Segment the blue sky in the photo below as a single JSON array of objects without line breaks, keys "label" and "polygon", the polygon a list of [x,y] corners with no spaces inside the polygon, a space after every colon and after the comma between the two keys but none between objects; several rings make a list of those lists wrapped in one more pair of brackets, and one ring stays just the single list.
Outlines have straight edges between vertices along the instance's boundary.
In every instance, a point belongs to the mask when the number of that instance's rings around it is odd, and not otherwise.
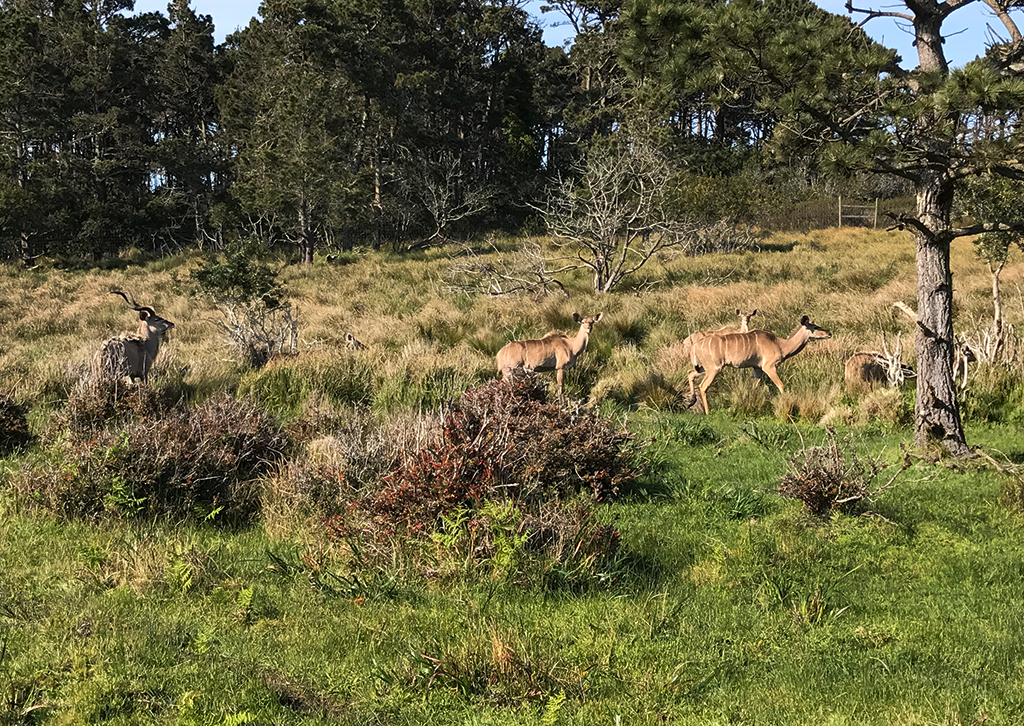
[{"label": "blue sky", "polygon": [[[961,66],[984,52],[987,35],[986,27],[990,26],[1005,36],[1002,26],[982,2],[978,1],[954,12],[945,23],[947,58],[952,66]],[[256,14],[260,4],[259,0],[192,0],[192,6],[197,13],[213,15],[217,40],[222,40],[228,34],[247,25],[250,19]],[[889,19],[876,19],[867,24],[866,29],[871,36],[880,42],[899,51],[904,60],[904,67],[916,66],[916,53],[911,45],[912,37],[894,21]],[[552,45],[561,44],[566,38],[566,28],[553,26],[558,16],[553,12],[537,18],[545,30],[545,40]],[[135,12],[159,11],[167,14],[167,0],[136,0]],[[845,0],[815,0],[821,7],[834,13],[845,14]],[[904,9],[904,4],[890,0],[881,5],[869,0],[858,0],[857,5],[896,10]],[[1016,13],[1017,22],[1024,26],[1024,13]],[[540,3],[535,1],[532,7],[539,8]]]}]

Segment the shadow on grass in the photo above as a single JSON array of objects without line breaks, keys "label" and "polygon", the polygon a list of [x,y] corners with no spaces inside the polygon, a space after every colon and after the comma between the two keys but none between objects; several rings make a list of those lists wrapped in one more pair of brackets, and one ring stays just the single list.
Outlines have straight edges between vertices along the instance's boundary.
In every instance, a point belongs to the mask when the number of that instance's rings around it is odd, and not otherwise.
[{"label": "shadow on grass", "polygon": [[796,247],[797,243],[796,241],[789,241],[785,242],[766,243],[764,242],[758,244],[758,251],[763,252],[791,252]]}]

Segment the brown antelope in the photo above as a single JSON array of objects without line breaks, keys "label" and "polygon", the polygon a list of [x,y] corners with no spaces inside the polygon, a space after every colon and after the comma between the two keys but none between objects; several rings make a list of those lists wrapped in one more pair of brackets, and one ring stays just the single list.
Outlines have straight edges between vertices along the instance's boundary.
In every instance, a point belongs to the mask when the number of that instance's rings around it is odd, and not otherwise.
[{"label": "brown antelope", "polygon": [[132,381],[139,380],[147,384],[150,370],[159,350],[161,338],[174,327],[173,323],[156,314],[152,308],[147,306],[138,306],[131,295],[123,291],[112,291],[111,294],[120,295],[131,308],[139,313],[139,334],[135,336],[119,336],[105,342],[100,353],[100,364],[102,373],[116,379],[126,377]]},{"label": "brown antelope", "polygon": [[744,333],[717,333],[706,335],[694,341],[692,345],[692,361],[694,370],[689,373],[690,395],[695,401],[694,378],[704,372],[705,376],[699,388],[704,411],[709,412],[706,393],[717,374],[725,367],[750,368],[766,373],[781,393],[785,389],[775,369],[784,361],[798,354],[810,340],[831,338],[829,331],[815,325],[805,314],[799,325],[788,338],[780,338],[765,330],[755,330]]},{"label": "brown antelope", "polygon": [[873,389],[875,384],[889,385],[895,388],[903,387],[906,379],[916,375],[913,369],[902,363],[902,345],[901,334],[897,334],[893,348],[891,351],[883,332],[882,339],[882,351],[864,351],[856,353],[847,360],[845,368],[845,377],[848,393],[854,394]]},{"label": "brown antelope", "polygon": [[[713,331],[696,331],[683,340],[684,354],[687,349],[691,352],[689,356],[694,367],[698,367],[698,363],[694,355],[694,344],[708,335],[712,335],[735,332],[745,333],[749,331],[749,325],[751,318],[757,314],[758,309],[754,309],[751,313],[743,314],[740,309],[736,309],[736,314],[740,319],[740,326],[738,330],[725,326]],[[756,368],[753,372],[754,378],[760,378],[760,371]],[[691,397],[693,394],[692,385],[691,387]]]},{"label": "brown antelope", "polygon": [[883,385],[888,381],[887,371],[880,359],[878,352],[856,352],[847,361],[845,367],[845,377],[847,392],[853,394],[873,389],[876,384]]},{"label": "brown antelope", "polygon": [[349,349],[357,351],[362,350],[366,350],[366,345],[361,342],[354,337],[349,331],[345,336],[346,345],[347,345]]},{"label": "brown antelope", "polygon": [[496,356],[498,371],[506,381],[512,379],[514,370],[521,369],[531,372],[546,372],[555,371],[559,397],[563,395],[564,388],[563,384],[564,372],[574,366],[578,358],[585,352],[593,326],[602,318],[602,312],[592,317],[583,317],[577,311],[573,316],[574,321],[580,324],[580,328],[574,338],[560,333],[552,333],[538,340],[513,341],[504,346]]},{"label": "brown antelope", "polygon": [[[743,314],[740,309],[736,309],[736,314],[740,319],[740,326],[737,332],[745,333],[749,331],[749,325],[750,321],[757,313],[759,309],[755,309],[751,312],[747,314]],[[729,328],[722,328],[721,331],[727,331]]]}]

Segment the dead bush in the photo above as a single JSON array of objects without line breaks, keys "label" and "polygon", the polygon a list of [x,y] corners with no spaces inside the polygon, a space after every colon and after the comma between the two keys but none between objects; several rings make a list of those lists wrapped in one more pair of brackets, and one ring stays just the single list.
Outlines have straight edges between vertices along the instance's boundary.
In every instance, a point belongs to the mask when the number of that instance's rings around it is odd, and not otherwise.
[{"label": "dead bush", "polygon": [[905,456],[902,468],[884,485],[874,486],[875,479],[888,465],[879,458],[861,460],[848,437],[840,438],[833,427],[827,427],[824,444],[803,449],[789,460],[790,471],[778,484],[777,490],[780,496],[802,500],[809,511],[818,516],[826,516],[835,511],[852,511],[864,502],[869,501],[893,485],[897,476],[910,466],[909,458]]}]

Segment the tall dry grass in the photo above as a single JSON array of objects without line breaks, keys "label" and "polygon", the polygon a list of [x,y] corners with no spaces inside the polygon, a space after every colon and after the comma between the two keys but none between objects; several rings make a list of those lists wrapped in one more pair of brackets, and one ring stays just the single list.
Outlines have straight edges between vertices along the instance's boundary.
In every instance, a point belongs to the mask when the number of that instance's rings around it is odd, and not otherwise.
[{"label": "tall dry grass", "polygon": [[[369,402],[380,411],[433,406],[472,384],[496,375],[493,356],[509,340],[540,336],[553,331],[575,333],[572,313],[604,313],[576,370],[566,378],[569,392],[594,402],[670,406],[673,391],[684,385],[689,366],[677,344],[690,332],[736,324],[735,309],[760,309],[754,325],[787,336],[804,313],[832,332],[832,340],[812,344],[779,370],[788,390],[782,399],[770,384],[752,384],[746,371],[725,371],[712,386],[711,398],[741,415],[775,410],[780,417],[819,418],[841,403],[844,359],[857,350],[880,348],[881,338],[903,332],[906,363],[913,365],[910,323],[891,307],[898,300],[915,307],[914,243],[909,234],[855,229],[772,235],[759,251],[698,257],[664,255],[644,269],[644,289],[608,295],[594,294],[584,274],[564,278],[568,295],[468,296],[444,295],[444,273],[451,264],[450,251],[436,250],[405,256],[386,254],[344,258],[343,263],[282,267],[280,275],[299,318],[300,356],[275,362],[266,372],[248,372],[218,336],[211,304],[182,292],[197,256],[186,256],[118,269],[24,271],[12,266],[0,268],[0,378],[7,393],[34,403],[59,403],[107,337],[136,330],[136,317],[110,290],[124,288],[177,324],[160,352],[155,384],[171,379],[187,394],[200,399],[218,390],[253,389],[272,377],[289,416],[300,415],[314,394],[337,403]],[[967,240],[952,248],[957,328],[991,319],[990,276]],[[1008,322],[1019,325],[1024,319],[1024,262],[1014,255],[1003,274]],[[369,347],[358,354],[342,352],[348,331]],[[481,251],[481,259],[510,252]]]}]

